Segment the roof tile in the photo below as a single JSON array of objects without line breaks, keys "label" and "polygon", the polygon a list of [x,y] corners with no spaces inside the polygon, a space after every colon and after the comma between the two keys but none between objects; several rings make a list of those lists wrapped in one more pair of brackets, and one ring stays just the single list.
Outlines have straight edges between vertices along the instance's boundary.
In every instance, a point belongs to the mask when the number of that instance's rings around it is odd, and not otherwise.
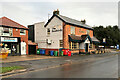
[{"label": "roof tile", "polygon": [[12,20],[6,17],[2,17],[1,19],[0,17],[0,25],[13,27],[16,28],[21,28],[28,29],[28,28]]}]

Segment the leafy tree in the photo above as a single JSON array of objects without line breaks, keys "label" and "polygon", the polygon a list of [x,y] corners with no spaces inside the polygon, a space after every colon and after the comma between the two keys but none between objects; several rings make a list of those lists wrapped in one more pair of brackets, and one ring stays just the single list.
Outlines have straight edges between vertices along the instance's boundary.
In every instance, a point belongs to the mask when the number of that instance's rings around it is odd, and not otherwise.
[{"label": "leafy tree", "polygon": [[106,38],[106,46],[111,46],[112,45],[117,46],[115,45],[120,44],[120,30],[117,25],[113,26],[109,26],[111,25],[104,27],[100,25],[100,26],[93,27],[94,31],[94,36],[96,36],[96,38],[100,40],[100,44],[103,45],[103,38]]}]

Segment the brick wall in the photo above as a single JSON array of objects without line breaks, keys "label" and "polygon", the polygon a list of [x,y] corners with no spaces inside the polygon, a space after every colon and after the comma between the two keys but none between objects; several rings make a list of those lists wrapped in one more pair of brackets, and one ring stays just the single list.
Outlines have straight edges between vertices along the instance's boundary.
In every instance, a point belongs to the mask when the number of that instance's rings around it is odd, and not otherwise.
[{"label": "brick wall", "polygon": [[26,54],[28,54],[28,30],[26,30],[26,35],[20,35],[20,29],[16,30],[17,29],[13,28],[13,37],[21,37],[21,43],[22,41],[26,42]]},{"label": "brick wall", "polygon": [[68,36],[70,33],[70,25],[66,25],[64,24],[66,26],[63,26],[63,48],[67,48],[68,50],[69,46]]},{"label": "brick wall", "polygon": [[[63,23],[63,48],[67,48],[68,49],[69,48],[69,44],[68,35],[71,34],[71,28],[70,30],[71,25],[65,25],[65,23]],[[89,29],[81,28],[76,26],[72,26],[75,27],[75,35],[83,35],[87,34],[87,30]],[[93,37],[93,30],[90,30],[89,36],[92,37]],[[81,50],[81,52],[85,52],[85,50]]]}]

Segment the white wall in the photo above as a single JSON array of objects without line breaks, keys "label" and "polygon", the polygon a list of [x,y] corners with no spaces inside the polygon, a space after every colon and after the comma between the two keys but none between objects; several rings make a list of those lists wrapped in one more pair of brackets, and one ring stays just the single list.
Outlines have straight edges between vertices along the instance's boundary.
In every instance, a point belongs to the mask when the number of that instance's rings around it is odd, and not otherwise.
[{"label": "white wall", "polygon": [[44,26],[45,22],[38,22],[40,23],[36,23],[34,24],[35,36],[35,42],[38,43],[38,48],[45,48],[46,38],[46,28]]},{"label": "white wall", "polygon": [[[50,35],[51,36],[47,36],[47,40],[48,39],[52,40],[52,44],[51,45],[47,45],[47,48],[60,48],[59,44],[60,46],[59,41],[59,40],[63,40],[63,31],[52,32],[52,28],[55,27],[57,28],[55,29],[61,29],[59,28],[63,29],[62,25],[63,23],[61,20],[56,17],[54,17],[51,21],[46,27],[46,28],[50,28],[50,32],[51,30]],[[46,32],[47,34],[47,31]]]},{"label": "white wall", "polygon": [[85,49],[85,43],[88,43],[89,45],[90,42],[88,38],[85,40],[85,42],[80,43],[80,49]]},{"label": "white wall", "polygon": [[[63,31],[52,32],[52,28],[55,27],[58,29],[61,27],[62,30],[62,21],[56,17],[54,17],[46,27],[45,29],[44,24],[44,22],[42,22],[34,24],[35,26],[35,42],[38,43],[38,48],[51,48],[51,49],[53,48],[58,49],[56,48],[60,48],[59,45],[59,40],[62,40],[63,38]],[[46,43],[46,39],[48,39],[52,40],[52,41],[51,45],[49,45]],[[47,28],[50,28],[50,34],[48,37],[47,32]]]},{"label": "white wall", "polygon": [[81,44],[80,42],[80,49],[85,49],[85,45],[83,41]]}]

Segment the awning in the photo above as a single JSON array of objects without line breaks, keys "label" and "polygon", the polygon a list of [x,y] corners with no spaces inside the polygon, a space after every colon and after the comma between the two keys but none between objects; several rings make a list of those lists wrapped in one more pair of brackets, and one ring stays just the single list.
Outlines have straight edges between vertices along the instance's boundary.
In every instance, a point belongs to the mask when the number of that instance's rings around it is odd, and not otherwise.
[{"label": "awning", "polygon": [[73,42],[79,42],[77,43],[86,42],[84,41],[88,38],[90,41],[91,43],[92,41],[89,35],[83,35],[79,36],[73,35],[68,35],[69,37],[69,43],[70,41]]},{"label": "awning", "polygon": [[30,40],[28,40],[28,45],[39,45],[37,43],[33,42]]}]

